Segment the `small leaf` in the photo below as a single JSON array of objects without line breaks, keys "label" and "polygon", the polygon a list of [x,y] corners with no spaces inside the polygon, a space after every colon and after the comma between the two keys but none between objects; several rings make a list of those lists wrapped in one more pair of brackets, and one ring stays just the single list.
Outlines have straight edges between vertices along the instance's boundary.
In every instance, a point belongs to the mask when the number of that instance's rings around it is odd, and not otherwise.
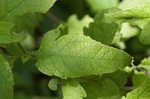
[{"label": "small leaf", "polygon": [[81,83],[76,82],[78,81],[71,80],[69,81],[68,79],[67,81],[63,81],[62,88],[63,95],[63,99],[84,99],[86,97],[86,93],[83,88],[80,84]]},{"label": "small leaf", "polygon": [[89,25],[89,23],[93,22],[93,19],[87,15],[85,16],[80,20],[78,19],[76,15],[72,15],[68,20],[66,24],[68,28],[68,32],[71,33],[83,33],[83,28],[90,26]]},{"label": "small leaf", "polygon": [[58,83],[58,79],[56,78],[54,78],[50,80],[48,86],[51,90],[56,91],[57,89]]},{"label": "small leaf", "polygon": [[150,57],[143,59],[141,63],[138,67],[141,67],[145,69],[149,72],[150,72]]},{"label": "small leaf", "polygon": [[130,25],[132,24],[127,23],[123,23],[121,27],[121,31],[120,32],[122,36],[122,38],[127,40],[128,39],[133,37],[139,34],[140,30],[136,27]]}]

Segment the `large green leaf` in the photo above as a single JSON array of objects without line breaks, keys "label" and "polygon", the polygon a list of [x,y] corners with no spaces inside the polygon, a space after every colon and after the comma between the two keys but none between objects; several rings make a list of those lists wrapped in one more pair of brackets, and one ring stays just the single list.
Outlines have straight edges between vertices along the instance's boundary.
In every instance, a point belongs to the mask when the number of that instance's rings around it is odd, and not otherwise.
[{"label": "large green leaf", "polygon": [[5,44],[18,42],[22,40],[23,40],[24,37],[20,34],[12,33],[10,33],[12,28],[13,28],[14,25],[10,23],[6,22],[0,22],[0,44]]},{"label": "large green leaf", "polygon": [[43,39],[41,46],[37,53],[38,60],[37,61],[37,65],[39,70],[45,74],[51,76],[53,75],[64,78],[73,78],[86,76],[93,75],[101,75],[105,73],[110,73],[115,71],[119,69],[121,69],[130,64],[131,60],[131,57],[126,53],[121,50],[108,46],[104,45],[99,42],[97,42],[89,37],[85,36],[81,33],[81,34],[70,33],[63,36],[61,36],[61,31],[59,28],[48,32]]},{"label": "large green leaf", "polygon": [[0,98],[3,99],[13,99],[13,87],[14,83],[13,82],[13,78],[12,74],[11,69],[8,63],[2,56],[1,54],[0,57]]},{"label": "large green leaf", "polygon": [[148,76],[148,78],[144,80],[142,84],[137,88],[127,94],[127,98],[125,99],[149,99],[150,97],[150,79]]},{"label": "large green leaf", "polygon": [[84,82],[82,85],[84,88],[87,94],[87,97],[84,99],[119,99],[121,98],[120,93],[120,91],[117,85],[111,80],[107,78],[103,78],[103,79],[96,81],[98,80],[93,81],[95,80],[92,81],[92,80]]},{"label": "large green leaf", "polygon": [[62,88],[63,95],[63,99],[84,99],[82,98],[86,97],[86,93],[83,88],[80,84],[79,82],[72,80],[66,80],[68,81],[63,81]]}]

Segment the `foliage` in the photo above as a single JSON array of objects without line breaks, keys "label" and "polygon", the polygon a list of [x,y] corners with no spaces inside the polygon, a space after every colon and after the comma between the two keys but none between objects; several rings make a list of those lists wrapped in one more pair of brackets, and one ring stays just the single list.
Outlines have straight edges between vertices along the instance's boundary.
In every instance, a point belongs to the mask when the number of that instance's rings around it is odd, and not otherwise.
[{"label": "foliage", "polygon": [[[149,99],[150,95],[150,56],[150,38],[149,40],[150,32],[150,0],[95,0],[78,0],[72,1],[66,0],[62,1],[50,0],[0,0],[0,79],[0,98],[5,99]],[[48,31],[44,35],[44,31]]]}]

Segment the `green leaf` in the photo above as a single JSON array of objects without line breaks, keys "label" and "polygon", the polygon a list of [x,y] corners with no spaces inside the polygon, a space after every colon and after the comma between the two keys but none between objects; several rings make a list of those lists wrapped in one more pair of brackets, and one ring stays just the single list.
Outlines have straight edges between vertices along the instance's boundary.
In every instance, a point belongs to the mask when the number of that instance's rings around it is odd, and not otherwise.
[{"label": "green leaf", "polygon": [[126,99],[126,97],[124,96],[120,99]]},{"label": "green leaf", "polygon": [[150,25],[149,27],[150,23],[150,21],[148,24],[144,26],[143,31],[142,29],[140,36],[139,34],[139,39],[142,44],[146,45],[150,45],[150,38],[149,40],[150,34]]},{"label": "green leaf", "polygon": [[8,63],[3,57],[4,56],[0,55],[0,98],[3,99],[13,99],[13,84],[14,86],[13,78],[12,74],[11,69]]},{"label": "green leaf", "polygon": [[24,33],[29,32],[31,34],[33,34],[35,31],[35,29],[39,24],[40,19],[41,21],[42,15],[33,13],[29,14],[27,14],[20,16],[13,17],[11,20],[8,21],[15,24],[15,32],[20,33],[20,32]]},{"label": "green leaf", "polygon": [[143,4],[148,1],[150,1],[150,0],[131,0],[133,1],[129,0],[124,0],[120,3],[118,8],[125,10],[134,8]]},{"label": "green leaf", "polygon": [[103,79],[96,81],[98,80],[93,81],[95,80],[92,81],[92,80],[84,82],[82,85],[84,88],[87,94],[87,97],[84,99],[119,99],[121,98],[120,93],[120,91],[117,85],[111,80],[107,78],[103,78]]},{"label": "green leaf", "polygon": [[116,83],[119,88],[121,88],[126,84],[128,79],[128,75],[125,71],[121,70],[118,70],[118,71],[108,74],[106,74],[102,77],[106,77],[110,79]]},{"label": "green leaf", "polygon": [[149,24],[150,20],[150,18],[146,18],[142,19],[137,19],[129,20],[127,21],[135,26],[138,26],[142,31],[145,27],[146,26]]},{"label": "green leaf", "polygon": [[142,1],[144,2],[139,4],[141,5],[138,4],[137,6],[133,6],[133,9],[132,7],[130,8],[129,6],[129,8],[118,11],[115,11],[108,14],[110,16],[115,17],[113,18],[124,19],[135,19],[142,18],[140,19],[145,18],[149,18],[150,16],[150,1],[144,1],[146,2]]},{"label": "green leaf", "polygon": [[[136,55],[136,54],[141,53],[141,54],[145,53],[146,50],[147,52],[148,46],[143,46],[137,37],[132,38],[134,39],[129,40],[129,43],[128,41],[127,45],[128,50],[131,54]],[[137,56],[138,56],[139,55],[137,55]]]},{"label": "green leaf", "polygon": [[90,28],[85,29],[85,34],[89,36],[95,40],[100,42],[104,44],[110,44],[108,45],[112,44],[113,41],[117,31],[119,28],[119,27],[116,23],[109,21],[111,22],[106,22],[110,19],[105,18],[104,13],[104,12],[102,13],[98,13],[95,18],[94,21],[94,23],[91,23],[89,27]]},{"label": "green leaf", "polygon": [[24,55],[25,53],[21,46],[17,43],[12,43],[14,44],[8,44],[5,48],[9,54],[9,55],[19,57]]},{"label": "green leaf", "polygon": [[149,73],[150,71],[150,57],[143,59],[141,63],[138,67],[139,67],[146,69]]},{"label": "green leaf", "polygon": [[150,95],[150,79],[148,76],[148,78],[144,80],[142,84],[137,88],[127,94],[127,98],[125,99],[149,99]]},{"label": "green leaf", "polygon": [[86,0],[86,1],[90,8],[93,12],[98,12],[103,10],[106,9],[110,8],[115,7],[118,5],[119,1],[120,0]]},{"label": "green leaf", "polygon": [[8,8],[7,4],[8,4],[7,0],[0,0],[0,19],[6,15],[7,13]]},{"label": "green leaf", "polygon": [[49,9],[50,8],[51,8],[53,4],[54,4],[56,0],[8,0],[8,12],[6,17],[4,18],[9,18],[13,16],[26,14],[27,13],[36,13],[34,12],[46,13]]},{"label": "green leaf", "polygon": [[14,33],[10,33],[12,28],[13,28],[14,25],[10,23],[6,22],[0,22],[0,44],[6,44],[18,42],[22,40],[23,40],[24,37],[22,35]]},{"label": "green leaf", "polygon": [[130,24],[126,22],[127,23],[124,23],[122,24],[120,33],[121,33],[123,39],[128,40],[128,39],[133,37],[139,34],[140,31],[137,27],[133,26]]},{"label": "green leaf", "polygon": [[63,78],[73,78],[86,76],[93,75],[101,75],[105,73],[110,73],[115,71],[119,69],[123,69],[125,66],[129,65],[131,61],[131,57],[126,53],[121,50],[108,46],[102,44],[88,37],[78,33],[79,34],[70,33],[63,36],[61,36],[61,32],[59,28],[48,32],[44,37],[40,48],[37,53],[37,64],[38,68],[41,72],[50,76],[54,75]]},{"label": "green leaf", "polygon": [[58,79],[56,78],[54,78],[50,80],[48,86],[50,89],[55,91],[59,88],[57,88],[58,86]]},{"label": "green leaf", "polygon": [[82,99],[86,97],[86,93],[83,88],[80,84],[81,83],[76,82],[78,81],[70,80],[66,80],[68,81],[63,81],[62,88],[63,95],[63,99]]},{"label": "green leaf", "polygon": [[93,22],[93,19],[87,15],[85,16],[80,20],[78,19],[76,15],[72,15],[68,20],[66,24],[67,28],[68,28],[68,32],[71,33],[83,33],[83,28],[90,26],[89,25],[89,23]]},{"label": "green leaf", "polygon": [[146,78],[147,79],[148,76],[147,76],[145,72],[141,72],[135,71],[134,72],[132,79],[133,87],[136,88],[140,86],[143,82]]}]

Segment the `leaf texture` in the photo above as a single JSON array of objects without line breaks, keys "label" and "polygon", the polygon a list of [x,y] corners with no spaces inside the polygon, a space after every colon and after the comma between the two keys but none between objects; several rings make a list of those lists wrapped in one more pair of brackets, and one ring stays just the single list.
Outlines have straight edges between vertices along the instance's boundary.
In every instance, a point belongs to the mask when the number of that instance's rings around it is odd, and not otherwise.
[{"label": "leaf texture", "polygon": [[60,37],[61,33],[61,32],[59,28],[48,32],[45,36],[43,40],[40,48],[37,53],[38,60],[37,63],[38,69],[42,72],[50,76],[54,75],[63,78],[73,78],[86,76],[93,75],[101,75],[105,73],[110,73],[115,71],[119,69],[123,69],[125,66],[129,65],[131,61],[131,57],[126,53],[121,50],[102,44],[99,42],[97,42],[89,37],[85,36],[81,33],[82,34],[77,33],[79,34],[70,33]]}]

